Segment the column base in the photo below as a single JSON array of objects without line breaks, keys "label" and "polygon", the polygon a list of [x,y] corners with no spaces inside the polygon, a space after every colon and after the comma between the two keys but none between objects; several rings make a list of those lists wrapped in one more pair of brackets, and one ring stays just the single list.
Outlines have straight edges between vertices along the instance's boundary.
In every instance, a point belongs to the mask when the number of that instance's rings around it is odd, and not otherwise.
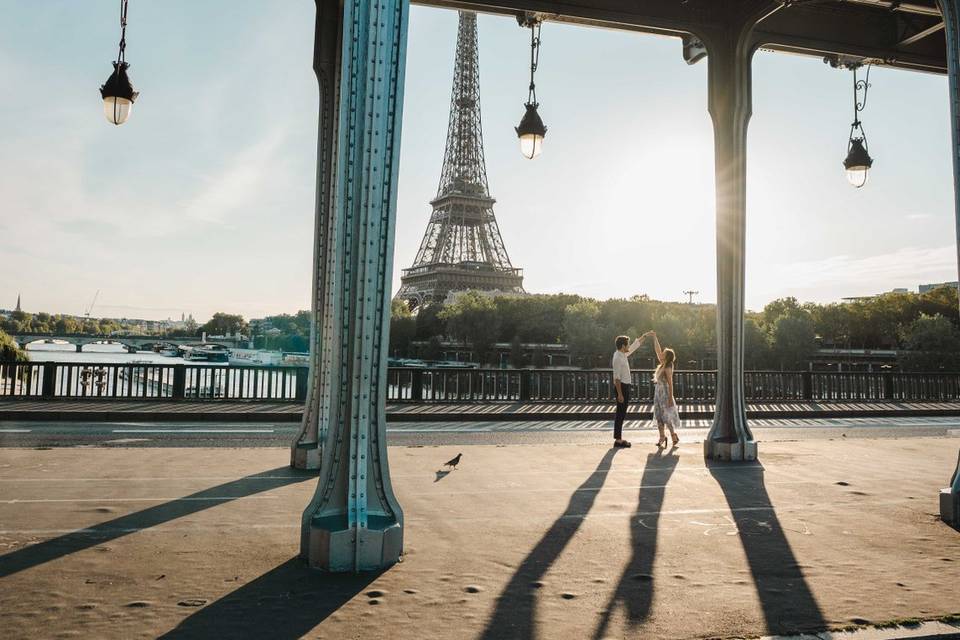
[{"label": "column base", "polygon": [[306,559],[310,567],[332,572],[371,571],[384,569],[398,562],[402,553],[402,527],[395,519],[381,516],[368,516],[368,527],[359,529],[348,528],[345,516],[311,517],[309,524]]},{"label": "column base", "polygon": [[321,460],[320,449],[318,443],[302,442],[296,442],[291,448],[291,467],[295,469],[308,470],[319,470],[321,465]]},{"label": "column base", "polygon": [[953,491],[949,488],[945,488],[940,490],[940,516],[943,521],[954,528],[960,529],[960,500],[960,496],[954,495]]},{"label": "column base", "polygon": [[707,438],[704,442],[704,456],[708,459],[722,461],[753,461],[757,459],[758,451],[757,442],[752,440],[748,441],[735,441],[729,442],[713,440]]}]

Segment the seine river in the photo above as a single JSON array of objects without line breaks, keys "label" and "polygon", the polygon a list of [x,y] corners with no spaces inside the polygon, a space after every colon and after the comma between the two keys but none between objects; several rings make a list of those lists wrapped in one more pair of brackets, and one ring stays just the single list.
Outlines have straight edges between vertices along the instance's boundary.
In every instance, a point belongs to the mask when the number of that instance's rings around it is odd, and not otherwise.
[{"label": "seine river", "polygon": [[[135,361],[157,364],[183,364],[187,362],[181,357],[169,357],[149,351],[144,351],[133,354],[128,353],[121,345],[113,344],[99,344],[85,345],[82,353],[77,353],[74,344],[56,344],[34,343],[26,348],[32,362],[97,363],[131,363]],[[208,363],[193,361],[189,364],[195,365]],[[209,363],[224,366],[226,362],[220,363]]]}]

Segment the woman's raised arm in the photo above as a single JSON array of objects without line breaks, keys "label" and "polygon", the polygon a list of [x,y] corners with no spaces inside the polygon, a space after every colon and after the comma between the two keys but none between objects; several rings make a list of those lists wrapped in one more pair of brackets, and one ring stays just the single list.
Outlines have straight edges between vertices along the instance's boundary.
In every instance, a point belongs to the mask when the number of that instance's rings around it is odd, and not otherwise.
[{"label": "woman's raised arm", "polygon": [[659,363],[663,365],[664,358],[662,349],[657,336],[655,332],[653,334],[655,352]]}]

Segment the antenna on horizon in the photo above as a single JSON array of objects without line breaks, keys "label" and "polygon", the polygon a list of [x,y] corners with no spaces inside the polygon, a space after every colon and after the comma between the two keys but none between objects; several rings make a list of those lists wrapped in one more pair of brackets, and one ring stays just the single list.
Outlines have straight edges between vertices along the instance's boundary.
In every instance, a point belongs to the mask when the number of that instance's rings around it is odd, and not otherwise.
[{"label": "antenna on horizon", "polygon": [[693,302],[693,296],[695,295],[699,295],[700,291],[688,290],[684,290],[683,294],[688,296],[688,304],[692,304]]}]

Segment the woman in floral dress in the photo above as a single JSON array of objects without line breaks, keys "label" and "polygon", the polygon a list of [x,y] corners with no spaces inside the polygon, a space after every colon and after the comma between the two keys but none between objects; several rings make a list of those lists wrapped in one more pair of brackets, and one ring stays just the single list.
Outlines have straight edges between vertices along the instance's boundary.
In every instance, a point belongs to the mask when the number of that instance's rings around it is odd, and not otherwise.
[{"label": "woman in floral dress", "polygon": [[681,425],[673,389],[673,374],[676,355],[672,348],[662,349],[655,332],[652,332],[657,359],[659,363],[655,371],[653,381],[655,385],[653,415],[658,427],[660,436],[657,447],[666,446],[667,442],[665,427],[669,428],[673,445],[678,445],[679,439],[676,430]]}]

